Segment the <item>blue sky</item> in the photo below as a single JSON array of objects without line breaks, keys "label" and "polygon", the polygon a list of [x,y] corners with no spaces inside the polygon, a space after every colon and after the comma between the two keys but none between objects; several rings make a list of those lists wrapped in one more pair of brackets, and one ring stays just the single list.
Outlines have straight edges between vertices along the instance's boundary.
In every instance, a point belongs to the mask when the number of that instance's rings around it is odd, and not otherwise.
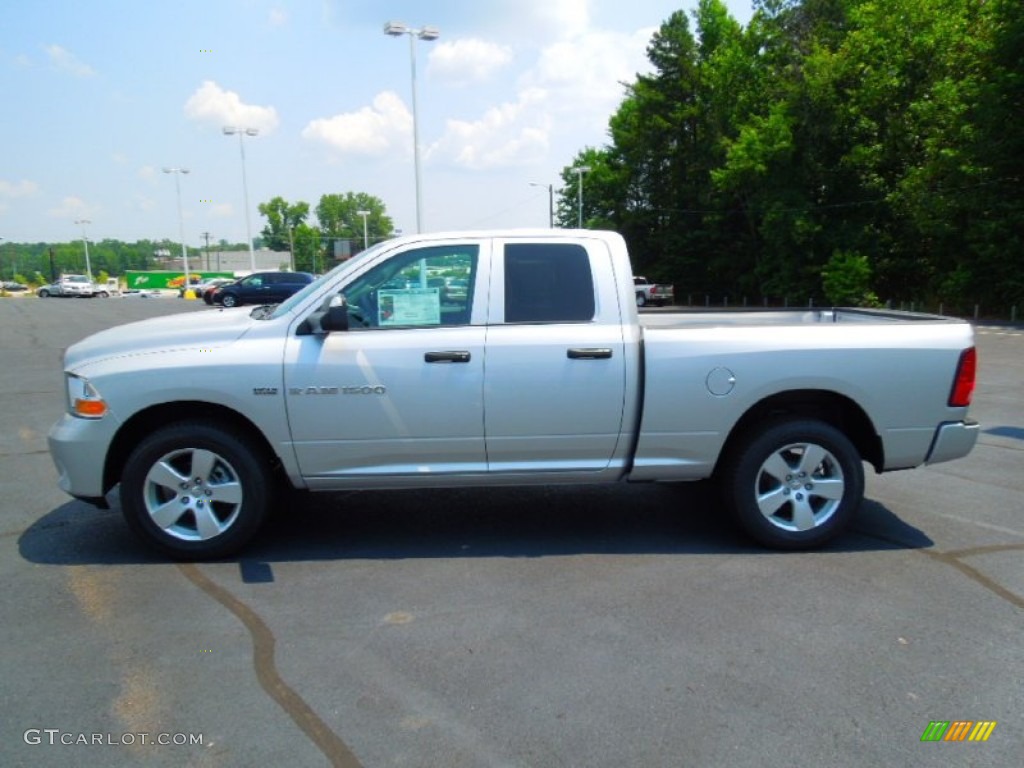
[{"label": "blue sky", "polygon": [[[604,145],[608,119],[622,98],[621,84],[647,68],[644,51],[652,33],[675,9],[691,10],[697,0],[505,0],[425,2],[345,2],[338,0],[179,0],[172,4],[129,0],[5,2],[0,13],[0,85],[4,113],[0,123],[0,236],[5,242],[68,241],[82,236],[75,219],[89,219],[89,239],[179,239],[174,179],[162,167],[189,168],[181,183],[186,242],[198,246],[204,231],[236,243],[246,240],[239,139],[222,135],[225,124],[259,128],[260,136],[244,139],[253,235],[264,226],[255,206],[277,195],[315,205],[323,193],[365,192],[380,197],[399,230],[416,231],[409,38],[385,36],[382,25],[389,20],[439,28],[439,40],[416,42],[419,129],[421,150],[423,230],[438,230],[547,225],[547,190],[529,183],[558,183],[560,170],[584,147]],[[751,16],[751,0],[727,0],[733,17],[745,25]]]}]

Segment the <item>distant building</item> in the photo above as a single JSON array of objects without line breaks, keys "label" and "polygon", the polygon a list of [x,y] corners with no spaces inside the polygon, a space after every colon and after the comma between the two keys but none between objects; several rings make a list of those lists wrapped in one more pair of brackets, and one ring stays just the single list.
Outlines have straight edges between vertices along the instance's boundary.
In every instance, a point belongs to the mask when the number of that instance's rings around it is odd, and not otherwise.
[{"label": "distant building", "polygon": [[[208,257],[205,248],[198,254],[192,253],[189,257],[189,272],[215,271],[249,273],[252,269],[252,260],[248,251],[221,251],[211,246]],[[254,250],[256,271],[288,269],[291,262],[291,255],[289,251],[274,251],[267,249]],[[159,270],[181,270],[183,266],[180,257],[165,256],[159,251],[153,267]]]},{"label": "distant building", "polygon": [[[211,246],[208,266],[205,248],[198,260],[202,270],[215,271],[247,272],[252,271],[252,261],[248,251],[219,251]],[[288,269],[291,262],[291,255],[289,251],[274,251],[267,249],[254,250],[255,262],[255,269],[259,271]]]}]

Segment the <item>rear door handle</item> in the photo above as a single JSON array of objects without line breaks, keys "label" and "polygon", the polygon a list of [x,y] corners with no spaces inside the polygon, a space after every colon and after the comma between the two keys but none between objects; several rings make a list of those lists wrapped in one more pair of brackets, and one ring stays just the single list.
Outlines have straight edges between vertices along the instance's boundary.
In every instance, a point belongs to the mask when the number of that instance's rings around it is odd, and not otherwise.
[{"label": "rear door handle", "polygon": [[425,362],[430,363],[468,363],[471,359],[471,354],[467,351],[437,351],[435,352],[427,352],[424,356]]},{"label": "rear door handle", "polygon": [[610,359],[612,356],[612,350],[608,348],[570,348],[567,352],[568,359]]}]

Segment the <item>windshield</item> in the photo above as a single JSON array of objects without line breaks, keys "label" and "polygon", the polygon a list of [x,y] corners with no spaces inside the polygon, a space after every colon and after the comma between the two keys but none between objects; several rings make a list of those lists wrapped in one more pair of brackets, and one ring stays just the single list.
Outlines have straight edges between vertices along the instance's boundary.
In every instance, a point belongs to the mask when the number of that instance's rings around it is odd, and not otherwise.
[{"label": "windshield", "polygon": [[353,264],[374,256],[386,246],[389,241],[377,244],[349,259],[343,262],[329,272],[322,275],[283,302],[276,306],[273,312],[262,315],[254,315],[254,319],[276,319],[292,312],[294,308],[302,303],[311,295],[315,293],[326,283],[331,281],[336,273]]}]

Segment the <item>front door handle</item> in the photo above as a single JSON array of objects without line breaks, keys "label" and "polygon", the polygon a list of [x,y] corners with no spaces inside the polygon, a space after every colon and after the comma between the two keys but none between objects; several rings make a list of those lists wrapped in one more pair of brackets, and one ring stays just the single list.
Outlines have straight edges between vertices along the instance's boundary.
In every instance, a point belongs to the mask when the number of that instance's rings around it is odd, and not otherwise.
[{"label": "front door handle", "polygon": [[430,363],[468,363],[471,359],[471,354],[467,351],[437,351],[435,352],[427,352],[424,356],[425,362]]},{"label": "front door handle", "polygon": [[568,359],[610,359],[612,356],[612,350],[608,348],[570,348],[567,352]]}]

